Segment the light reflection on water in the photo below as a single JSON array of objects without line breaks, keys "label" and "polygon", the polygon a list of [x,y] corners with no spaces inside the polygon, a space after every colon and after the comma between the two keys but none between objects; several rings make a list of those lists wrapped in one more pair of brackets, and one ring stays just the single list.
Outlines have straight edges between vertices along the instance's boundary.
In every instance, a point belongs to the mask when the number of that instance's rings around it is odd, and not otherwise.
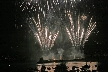
[{"label": "light reflection on water", "polygon": [[[35,69],[36,67],[36,62],[31,62],[33,63],[29,62],[18,62],[16,63],[0,63],[0,72],[27,72],[27,69],[31,69],[29,68]],[[106,71],[108,68],[107,62],[99,62],[98,65],[98,72],[106,72]],[[82,64],[85,64],[84,61]],[[79,67],[80,65],[81,63],[79,63]]]},{"label": "light reflection on water", "polygon": [[[75,66],[76,67],[75,70],[83,71],[81,69],[81,68],[86,65],[90,66],[91,67],[87,70],[90,70],[92,72],[92,70],[97,70],[98,64],[98,62],[91,62],[77,61],[69,61],[71,62],[66,62],[67,71],[69,71],[73,69],[71,68]],[[60,63],[53,62],[49,63],[45,63],[37,64],[37,67],[40,72],[43,64],[46,68],[45,71],[51,72],[55,72],[54,71],[56,67],[56,65],[60,65],[62,63],[58,62]],[[48,70],[49,67],[51,70]]]}]

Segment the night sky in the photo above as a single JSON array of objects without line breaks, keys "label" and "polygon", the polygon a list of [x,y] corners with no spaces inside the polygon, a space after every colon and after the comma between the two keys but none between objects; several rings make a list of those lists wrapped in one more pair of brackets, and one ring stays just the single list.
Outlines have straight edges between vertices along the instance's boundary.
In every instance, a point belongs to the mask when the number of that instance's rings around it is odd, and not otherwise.
[{"label": "night sky", "polygon": [[[30,29],[27,24],[26,25],[22,16],[24,14],[20,10],[18,6],[15,6],[15,1],[0,1],[0,58],[7,57],[19,59],[31,59],[31,56],[33,59],[37,59],[34,57],[39,55],[35,53],[39,51],[39,47],[40,47],[38,43],[35,43],[35,39],[32,32],[30,32]],[[95,18],[97,26],[94,32],[99,32],[97,33],[92,33],[89,38],[85,45],[85,53],[89,55],[90,54],[95,55],[93,54],[106,55],[108,56],[108,33],[108,25],[107,27],[108,22],[107,17],[108,19],[108,8],[106,0],[91,0],[86,3],[87,4],[89,5],[89,2],[93,3],[95,7],[95,9],[92,9],[91,12],[93,12],[93,16],[94,14],[96,18]],[[68,42],[69,44],[68,40],[66,43],[65,41],[65,45],[68,46]],[[82,4],[83,6],[83,3]]]}]

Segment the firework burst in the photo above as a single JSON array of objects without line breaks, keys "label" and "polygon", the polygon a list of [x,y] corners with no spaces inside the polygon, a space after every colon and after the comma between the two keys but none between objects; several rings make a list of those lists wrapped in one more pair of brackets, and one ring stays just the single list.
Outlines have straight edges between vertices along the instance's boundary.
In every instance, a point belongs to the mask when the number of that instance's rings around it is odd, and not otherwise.
[{"label": "firework burst", "polygon": [[82,16],[78,15],[77,20],[76,18],[74,22],[73,17],[71,13],[68,13],[68,17],[70,22],[70,27],[66,27],[66,30],[68,34],[69,38],[71,41],[72,46],[75,47],[84,46],[84,45],[91,33],[95,28],[96,26],[96,22],[93,22],[93,17],[91,17],[90,22],[89,20],[87,28],[85,25],[85,22],[87,26],[87,21],[86,23],[87,19],[87,16],[83,14]]},{"label": "firework burst", "polygon": [[37,21],[33,18],[35,17],[29,18],[28,22],[29,20],[29,26],[33,32],[40,45],[43,51],[44,50],[50,50],[54,45],[54,43],[59,33],[59,31],[55,32],[57,31],[52,30],[52,31],[53,32],[49,31],[49,27],[47,26],[42,26],[40,20],[39,13],[38,16],[38,21]]},{"label": "firework burst", "polygon": [[[84,15],[78,15],[77,17],[77,13],[89,13],[89,15],[92,7],[93,9],[94,5],[89,8],[87,8],[89,6],[85,4],[88,1],[80,0],[21,0],[20,2],[16,2],[16,5],[18,5],[24,14],[26,16],[23,16],[26,20],[30,28],[33,32],[43,51],[47,51],[51,50],[54,45],[55,42],[58,35],[62,34],[63,36],[65,28],[68,35],[68,38],[71,40],[72,48],[69,52],[73,53],[75,56],[79,51],[79,55],[81,55],[79,49],[80,51],[80,47],[84,47],[85,42],[86,42],[89,37],[91,33],[95,28],[96,26],[96,22],[93,22],[92,16],[89,22],[88,20],[89,20],[87,16],[83,14]],[[62,37],[62,36],[61,36],[57,38],[61,39],[65,40]],[[87,10],[88,9],[90,9],[86,12],[84,9],[85,6]],[[81,4],[82,3],[84,4]],[[68,50],[67,51],[68,53]]]}]

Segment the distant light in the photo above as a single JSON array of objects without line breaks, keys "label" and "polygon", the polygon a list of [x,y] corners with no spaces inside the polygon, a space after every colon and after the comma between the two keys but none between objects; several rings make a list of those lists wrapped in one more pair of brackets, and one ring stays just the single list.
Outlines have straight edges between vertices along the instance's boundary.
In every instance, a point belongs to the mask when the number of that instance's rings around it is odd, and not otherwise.
[{"label": "distant light", "polygon": [[22,28],[22,25],[21,26]]},{"label": "distant light", "polygon": [[9,66],[10,68],[10,65]]}]

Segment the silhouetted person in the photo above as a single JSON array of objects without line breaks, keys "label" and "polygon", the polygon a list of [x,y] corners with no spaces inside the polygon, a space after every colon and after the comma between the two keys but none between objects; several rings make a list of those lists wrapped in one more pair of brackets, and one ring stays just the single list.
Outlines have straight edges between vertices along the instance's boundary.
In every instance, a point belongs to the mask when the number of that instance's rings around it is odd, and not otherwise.
[{"label": "silhouetted person", "polygon": [[86,72],[86,71],[83,67],[79,69],[81,69],[81,72]]},{"label": "silhouetted person", "polygon": [[54,72],[60,72],[60,66],[58,65],[56,65],[55,70]]},{"label": "silhouetted person", "polygon": [[87,64],[82,67],[82,71],[80,72],[90,72],[89,67],[90,69],[90,65],[86,65],[88,64],[86,63]]},{"label": "silhouetted person", "polygon": [[61,69],[60,67],[61,71],[62,72],[67,72],[67,66],[63,63],[60,64]]},{"label": "silhouetted person", "polygon": [[72,70],[69,71],[71,72],[76,72],[75,69],[77,67],[73,66],[72,69]]},{"label": "silhouetted person", "polygon": [[82,67],[87,70],[88,69],[90,68],[90,65],[87,65],[87,64]]},{"label": "silhouetted person", "polygon": [[46,67],[43,65],[42,64],[41,72],[45,72]]},{"label": "silhouetted person", "polygon": [[49,67],[46,69],[51,70],[51,68]]},{"label": "silhouetted person", "polygon": [[68,72],[67,69],[66,65],[62,63],[63,64],[57,65],[56,64],[55,71],[53,72]]},{"label": "silhouetted person", "polygon": [[77,69],[76,72],[79,72],[81,70]]}]

